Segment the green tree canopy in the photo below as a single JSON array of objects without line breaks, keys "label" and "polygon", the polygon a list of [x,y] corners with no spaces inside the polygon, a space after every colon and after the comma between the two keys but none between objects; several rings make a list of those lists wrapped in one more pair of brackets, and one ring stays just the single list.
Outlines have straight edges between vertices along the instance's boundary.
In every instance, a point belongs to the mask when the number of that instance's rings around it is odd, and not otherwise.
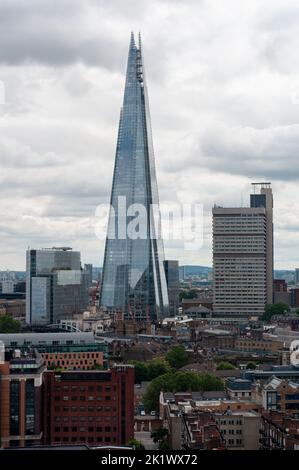
[{"label": "green tree canopy", "polygon": [[187,289],[189,290],[185,290],[181,291],[179,295],[180,299],[180,300],[185,299],[193,299],[197,298],[198,291],[195,289]]},{"label": "green tree canopy", "polygon": [[144,404],[146,411],[158,410],[159,404],[159,397],[161,390],[177,392],[196,391],[208,391],[223,390],[223,384],[220,379],[209,374],[199,374],[192,372],[183,372],[179,371],[177,372],[169,372],[158,377],[151,381],[144,396]]},{"label": "green tree canopy", "polygon": [[157,377],[170,371],[172,369],[171,368],[168,362],[163,358],[158,357],[147,363],[148,371],[148,380],[152,380]]},{"label": "green tree canopy", "polygon": [[132,363],[135,367],[135,383],[140,383],[144,381],[148,381],[152,380],[157,377],[170,371],[171,370],[170,366],[166,360],[162,358],[158,357],[148,362],[136,361],[132,361]]},{"label": "green tree canopy", "polygon": [[20,332],[21,328],[21,324],[19,321],[15,320],[9,315],[5,315],[0,317],[0,333],[16,333]]},{"label": "green tree canopy", "polygon": [[164,428],[165,427],[160,427],[151,432],[151,437],[155,443],[157,443],[165,439],[168,435],[168,429]]},{"label": "green tree canopy", "polygon": [[133,450],[144,450],[145,448],[143,444],[141,443],[142,442],[137,440],[133,438],[129,440],[127,444],[130,446],[131,446],[135,449]]},{"label": "green tree canopy", "polygon": [[217,370],[233,370],[237,368],[232,364],[230,362],[226,362],[222,361],[224,362],[220,362],[217,367]]},{"label": "green tree canopy", "polygon": [[246,369],[251,370],[255,370],[257,366],[257,364],[255,362],[251,361],[247,363],[246,368]]},{"label": "green tree canopy", "polygon": [[177,346],[173,346],[167,354],[166,359],[172,368],[178,369],[182,367],[187,364],[188,359],[188,355],[184,347],[180,345],[175,345]]},{"label": "green tree canopy", "polygon": [[278,303],[274,304],[267,304],[265,307],[264,316],[263,314],[262,320],[266,321],[270,321],[273,315],[283,315],[290,311],[290,307],[286,304],[281,302]]}]

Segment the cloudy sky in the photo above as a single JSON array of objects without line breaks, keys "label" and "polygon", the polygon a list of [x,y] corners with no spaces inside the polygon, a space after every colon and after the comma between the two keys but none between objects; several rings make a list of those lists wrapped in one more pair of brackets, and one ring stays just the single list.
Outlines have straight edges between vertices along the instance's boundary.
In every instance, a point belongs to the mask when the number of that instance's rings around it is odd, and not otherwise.
[{"label": "cloudy sky", "polygon": [[275,268],[293,268],[299,265],[299,204],[298,200],[299,150],[299,4],[297,0],[85,0],[0,0],[0,79],[5,89],[5,102],[0,105],[0,269],[24,269],[26,247],[69,245],[82,252],[83,261],[102,265],[103,241],[97,239],[94,232],[95,210],[98,204],[109,201],[120,105],[122,98],[130,30],[141,31],[149,90],[160,202],[196,202],[204,205],[204,243],[200,250],[184,251],[177,242],[165,243],[166,258],[177,258],[182,263],[211,265],[211,208],[215,202],[225,206],[247,204],[251,181],[272,181],[275,207]]}]

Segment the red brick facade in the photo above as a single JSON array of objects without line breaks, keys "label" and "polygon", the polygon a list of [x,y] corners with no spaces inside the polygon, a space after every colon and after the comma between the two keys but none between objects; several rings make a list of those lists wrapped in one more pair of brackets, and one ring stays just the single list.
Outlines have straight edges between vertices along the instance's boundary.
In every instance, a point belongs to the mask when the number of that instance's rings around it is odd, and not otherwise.
[{"label": "red brick facade", "polygon": [[77,371],[63,372],[58,375],[51,371],[46,372],[44,378],[44,444],[66,444],[85,443],[90,446],[113,445],[124,445],[134,436],[134,366],[121,366],[113,366],[109,371]]}]

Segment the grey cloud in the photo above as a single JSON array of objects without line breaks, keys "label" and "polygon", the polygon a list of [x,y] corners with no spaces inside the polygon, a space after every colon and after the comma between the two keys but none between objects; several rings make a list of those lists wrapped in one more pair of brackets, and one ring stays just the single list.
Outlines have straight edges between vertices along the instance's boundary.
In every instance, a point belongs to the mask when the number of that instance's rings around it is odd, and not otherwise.
[{"label": "grey cloud", "polygon": [[299,180],[298,152],[299,146],[299,124],[289,126],[263,129],[243,128],[231,128],[223,126],[216,126],[201,136],[199,142],[200,154],[201,156],[196,163],[212,170],[220,171],[224,173],[241,175],[249,177],[262,177],[267,179],[280,180]]},{"label": "grey cloud", "polygon": [[[183,262],[211,263],[211,207],[213,203],[238,204],[243,191],[245,201],[249,192],[250,179],[261,177],[274,180],[276,231],[276,258],[280,266],[286,267],[294,265],[294,250],[299,249],[297,223],[289,214],[296,211],[299,139],[298,108],[290,102],[289,82],[299,76],[298,59],[298,35],[292,1],[284,0],[241,2],[233,1],[234,9],[227,8],[223,1],[173,0],[134,1],[114,0],[1,0],[0,5],[0,79],[7,83],[7,105],[0,107],[1,150],[0,155],[1,220],[0,235],[0,266],[24,267],[24,251],[27,245],[52,246],[55,242],[72,245],[83,251],[83,259],[99,263],[104,245],[94,237],[91,221],[96,204],[109,201],[119,114],[130,30],[141,31],[143,37],[146,69],[150,95],[157,171],[161,201],[199,201],[205,205],[205,242],[202,250],[191,254],[174,247],[167,247],[166,256],[178,257]],[[287,247],[292,236],[292,253]]]},{"label": "grey cloud", "polygon": [[88,1],[55,0],[51,2],[33,0],[25,2],[17,1],[5,1],[0,3],[0,62],[13,65],[28,62],[36,62],[49,65],[62,66],[75,62],[82,62],[87,64],[105,67],[111,70],[117,70],[122,62],[125,49],[125,45],[118,42],[114,36],[105,35],[100,28],[93,28],[89,29],[87,25]]}]

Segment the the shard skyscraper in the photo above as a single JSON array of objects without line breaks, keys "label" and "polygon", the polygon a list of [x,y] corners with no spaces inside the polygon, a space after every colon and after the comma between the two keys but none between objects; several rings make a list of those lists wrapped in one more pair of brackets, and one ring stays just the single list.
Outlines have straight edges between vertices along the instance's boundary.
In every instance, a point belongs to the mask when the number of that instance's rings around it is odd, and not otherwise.
[{"label": "the shard skyscraper", "polygon": [[160,233],[159,203],[148,100],[140,38],[137,46],[132,32],[129,51],[123,106],[121,110],[112,187],[110,212],[105,250],[100,301],[100,306],[123,311],[125,319],[134,319],[138,321],[152,321],[168,314],[168,295],[163,262],[164,258],[163,244]]}]

